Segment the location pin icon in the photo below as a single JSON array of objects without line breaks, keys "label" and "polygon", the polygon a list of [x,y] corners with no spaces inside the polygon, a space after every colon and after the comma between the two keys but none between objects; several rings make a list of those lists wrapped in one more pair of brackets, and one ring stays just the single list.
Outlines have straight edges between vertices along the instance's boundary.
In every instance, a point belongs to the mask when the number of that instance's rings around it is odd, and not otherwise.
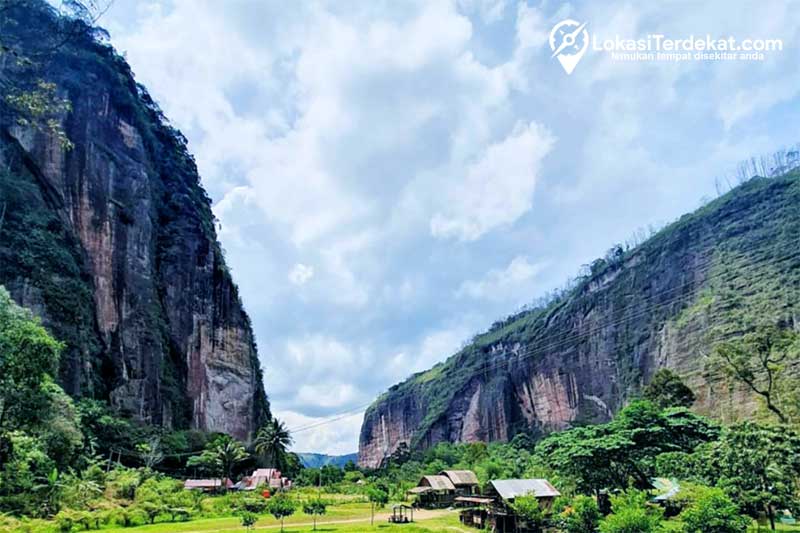
[{"label": "location pin icon", "polygon": [[[550,39],[550,45],[553,52],[553,57],[557,58],[567,74],[571,74],[588,49],[589,41],[588,33],[586,30],[586,23],[582,24],[570,19],[566,19],[555,26],[551,32]],[[560,42],[557,41],[560,36]],[[560,31],[563,27],[564,31]]]}]

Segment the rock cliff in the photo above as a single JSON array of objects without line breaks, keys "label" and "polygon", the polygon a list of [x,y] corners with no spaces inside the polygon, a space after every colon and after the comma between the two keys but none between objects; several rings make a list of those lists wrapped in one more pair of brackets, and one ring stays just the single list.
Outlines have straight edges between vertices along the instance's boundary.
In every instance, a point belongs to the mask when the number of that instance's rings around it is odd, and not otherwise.
[{"label": "rock cliff", "polygon": [[505,441],[522,432],[535,435],[586,423],[606,421],[662,366],[675,370],[697,394],[696,410],[726,421],[754,414],[759,404],[753,396],[709,365],[707,357],[715,341],[741,332],[757,321],[767,321],[797,328],[800,285],[800,177],[796,172],[773,178],[756,178],[674,223],[631,250],[613,249],[606,258],[595,261],[568,291],[543,308],[529,310],[498,323],[446,361],[391,388],[367,410],[360,434],[359,465],[373,468],[403,449],[423,449],[438,442]]},{"label": "rock cliff", "polygon": [[216,236],[211,208],[183,136],[169,125],[144,88],[136,83],[127,63],[97,37],[97,31],[79,20],[66,20],[54,14],[44,2],[22,2],[8,5],[0,19],[3,53],[0,57],[0,85],[4,91],[0,116],[0,210],[4,212],[0,233],[0,280],[20,304],[32,308],[66,345],[59,380],[71,395],[106,398],[120,411],[152,424],[226,432],[246,440],[269,413],[253,333]]}]

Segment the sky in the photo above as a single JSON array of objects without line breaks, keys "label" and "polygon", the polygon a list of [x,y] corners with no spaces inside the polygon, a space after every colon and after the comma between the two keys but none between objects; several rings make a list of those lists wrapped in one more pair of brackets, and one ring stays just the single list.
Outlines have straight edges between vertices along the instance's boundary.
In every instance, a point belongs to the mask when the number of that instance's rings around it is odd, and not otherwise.
[{"label": "sky", "polygon": [[[643,228],[662,226],[727,189],[739,161],[795,144],[800,116],[800,3],[779,1],[647,2],[574,2],[491,0],[281,0],[117,0],[99,22],[173,123],[186,135],[219,220],[219,237],[253,323],[273,412],[293,430],[322,422],[311,430],[295,432],[294,451],[340,454],[356,451],[363,407],[391,385],[450,356],[475,334],[573,278],[580,268]],[[754,60],[624,61],[590,46],[571,75],[566,73],[551,51],[550,30],[564,18],[586,23],[589,36],[635,38],[649,35],[782,39],[783,49]]]}]

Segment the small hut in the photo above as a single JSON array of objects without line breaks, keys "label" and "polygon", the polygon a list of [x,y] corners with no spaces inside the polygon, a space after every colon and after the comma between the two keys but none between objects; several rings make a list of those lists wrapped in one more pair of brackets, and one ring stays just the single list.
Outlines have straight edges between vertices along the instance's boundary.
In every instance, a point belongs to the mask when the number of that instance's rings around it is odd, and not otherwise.
[{"label": "small hut", "polygon": [[409,494],[416,497],[415,505],[425,508],[437,508],[449,506],[453,503],[456,492],[456,488],[452,482],[447,476],[441,475],[426,475],[421,478],[417,486],[408,491]]}]

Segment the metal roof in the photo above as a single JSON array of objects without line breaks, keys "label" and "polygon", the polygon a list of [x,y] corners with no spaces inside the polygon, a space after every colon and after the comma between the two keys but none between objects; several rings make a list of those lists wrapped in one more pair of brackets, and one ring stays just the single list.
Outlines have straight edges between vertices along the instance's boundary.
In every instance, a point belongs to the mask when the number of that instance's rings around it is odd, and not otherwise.
[{"label": "metal roof", "polygon": [[478,485],[479,483],[478,479],[475,473],[469,470],[444,470],[440,474],[448,477],[455,486],[464,485]]},{"label": "metal roof", "polygon": [[452,482],[448,477],[440,475],[425,475],[420,481],[418,485],[421,486],[425,486],[424,482],[426,482],[428,486],[435,490],[449,490],[454,491],[455,487]]},{"label": "metal roof", "polygon": [[553,497],[560,496],[560,492],[556,489],[546,479],[511,479],[507,480],[491,480],[490,484],[503,500],[512,500],[520,496],[532,495],[538,498]]}]

